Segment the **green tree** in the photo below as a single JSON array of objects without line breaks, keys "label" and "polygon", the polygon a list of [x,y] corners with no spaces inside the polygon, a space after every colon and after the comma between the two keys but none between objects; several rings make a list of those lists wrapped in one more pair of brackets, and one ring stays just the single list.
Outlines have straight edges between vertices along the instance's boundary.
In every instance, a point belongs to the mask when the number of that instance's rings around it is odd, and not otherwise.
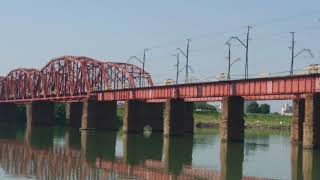
[{"label": "green tree", "polygon": [[194,103],[193,109],[198,109],[207,110],[211,110],[215,111],[216,109],[214,106],[207,103],[201,102],[197,103]]},{"label": "green tree", "polygon": [[250,102],[247,107],[247,113],[259,113],[260,111],[259,104],[256,102]]},{"label": "green tree", "polygon": [[268,104],[261,104],[259,108],[260,108],[260,113],[263,114],[269,114],[270,112],[270,105]]}]

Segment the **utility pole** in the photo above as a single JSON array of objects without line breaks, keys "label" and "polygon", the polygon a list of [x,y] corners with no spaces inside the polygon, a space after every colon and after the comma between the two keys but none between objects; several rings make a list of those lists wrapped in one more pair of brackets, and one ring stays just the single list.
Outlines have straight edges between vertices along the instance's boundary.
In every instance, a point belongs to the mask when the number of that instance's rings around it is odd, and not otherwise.
[{"label": "utility pole", "polygon": [[295,49],[295,32],[290,32],[292,37],[292,41],[291,52],[292,53],[291,56],[291,64],[290,71],[290,75],[293,75],[293,69],[294,57],[295,51],[294,53]]},{"label": "utility pole", "polygon": [[309,49],[303,49],[301,50],[297,53],[295,53],[295,32],[290,32],[292,37],[292,46],[290,47],[291,49],[291,62],[290,71],[290,75],[293,75],[293,71],[294,71],[293,67],[295,58],[301,54],[305,52],[309,54],[311,58],[314,58],[314,56],[311,50]]},{"label": "utility pole", "polygon": [[179,58],[180,54],[178,53],[172,56],[175,56],[177,59],[177,64],[175,65],[176,67],[176,84],[180,83],[179,82],[179,78],[180,66],[180,62]]},{"label": "utility pole", "polygon": [[247,35],[246,42],[245,44],[242,40],[241,41],[239,37],[235,36],[231,37],[227,43],[229,43],[234,39],[238,41],[246,50],[246,54],[245,67],[245,79],[247,79],[249,77],[248,64],[249,47],[250,33],[250,29],[253,27],[251,26],[247,26]]},{"label": "utility pole", "polygon": [[143,64],[142,62],[143,68],[143,73],[144,75],[145,68],[146,54],[147,49],[144,49],[143,58]]},{"label": "utility pole", "polygon": [[190,39],[187,39],[187,49],[186,64],[186,73],[185,75],[186,83],[190,82],[189,81],[189,51]]},{"label": "utility pole", "polygon": [[228,62],[228,69],[227,76],[227,80],[230,80],[231,78],[231,66],[238,61],[240,61],[240,58],[235,59],[232,63],[231,60],[232,60],[231,53],[231,44],[228,40],[226,44],[227,46],[228,44],[228,58],[227,56]]},{"label": "utility pole", "polygon": [[246,47],[246,60],[245,65],[246,63],[246,68],[245,79],[247,79],[249,75],[248,66],[248,59],[249,45],[250,31],[250,29],[253,27],[249,26],[248,25],[247,29],[248,27],[247,32]]},{"label": "utility pole", "polygon": [[131,59],[135,59],[139,61],[142,65],[142,72],[140,72],[139,83],[141,88],[142,86],[142,76],[144,76],[145,72],[145,68],[146,56],[146,52],[150,50],[150,49],[145,48],[144,50],[143,57],[142,59],[136,56],[131,56],[128,60],[127,62],[131,60]]},{"label": "utility pole", "polygon": [[189,67],[190,69],[189,64],[189,51],[190,43],[191,39],[187,39],[187,44],[186,53],[184,52],[179,48],[176,49],[179,51],[180,51],[182,55],[186,58],[186,67],[184,68],[186,68],[185,72],[186,70],[185,75],[185,83],[188,83],[189,81]]},{"label": "utility pole", "polygon": [[231,42],[227,43],[228,47],[228,67],[227,80],[230,80],[231,76],[230,74],[231,66],[231,43],[229,43]]}]

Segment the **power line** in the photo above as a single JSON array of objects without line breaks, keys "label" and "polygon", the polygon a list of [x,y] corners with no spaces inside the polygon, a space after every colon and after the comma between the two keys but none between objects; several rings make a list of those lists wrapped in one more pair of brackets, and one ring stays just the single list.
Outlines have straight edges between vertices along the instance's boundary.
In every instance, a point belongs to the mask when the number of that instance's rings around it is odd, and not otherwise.
[{"label": "power line", "polygon": [[128,63],[131,59],[135,59],[137,60],[141,63],[143,67],[142,68],[142,72],[140,72],[139,83],[141,88],[142,86],[142,76],[146,75],[145,74],[145,68],[146,56],[146,52],[150,50],[151,49],[145,48],[144,50],[142,59],[136,56],[131,56],[127,61]]},{"label": "power line", "polygon": [[307,52],[310,56],[310,57],[314,58],[314,57],[310,49],[303,49],[299,51],[299,52],[295,54],[295,32],[290,32],[292,37],[292,44],[290,48],[291,48],[291,60],[290,75],[293,75],[293,69],[294,59],[301,54],[305,52]]},{"label": "power line", "polygon": [[248,77],[248,62],[249,48],[249,44],[250,32],[250,28],[251,30],[252,26],[247,26],[247,35],[246,42],[245,44],[242,40],[241,41],[239,37],[235,36],[231,37],[228,41],[227,43],[231,43],[232,40],[236,40],[244,47],[245,47],[246,52],[245,55],[246,60],[245,61],[245,79],[249,78]]},{"label": "power line", "polygon": [[290,75],[293,75],[293,66],[294,58],[295,44],[295,32],[290,32],[292,37],[292,41],[291,52],[291,62]]},{"label": "power line", "polygon": [[175,56],[177,58],[177,62],[175,66],[176,66],[176,84],[180,83],[179,82],[179,78],[180,68],[180,63],[179,56],[180,56],[178,52],[176,52],[178,53],[172,56]]},{"label": "power line", "polygon": [[185,72],[185,83],[188,83],[189,81],[189,67],[190,69],[189,62],[189,51],[190,43],[191,39],[187,39],[187,42],[186,53],[179,48],[176,49],[181,52],[181,54],[185,57],[186,61]]}]

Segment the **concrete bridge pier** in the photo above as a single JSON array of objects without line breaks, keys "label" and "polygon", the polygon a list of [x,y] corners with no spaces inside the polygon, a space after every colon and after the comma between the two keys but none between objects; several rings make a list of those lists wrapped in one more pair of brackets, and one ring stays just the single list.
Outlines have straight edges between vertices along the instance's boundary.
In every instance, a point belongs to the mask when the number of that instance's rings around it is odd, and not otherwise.
[{"label": "concrete bridge pier", "polygon": [[132,100],[129,100],[125,101],[124,111],[123,122],[123,131],[126,133],[142,133],[146,124],[146,114],[147,112],[145,108],[145,102],[143,101]]},{"label": "concrete bridge pier", "polygon": [[65,104],[66,114],[66,124],[71,127],[76,128],[80,128],[81,126],[81,119],[82,115],[83,103],[81,102],[70,102]]},{"label": "concrete bridge pier", "polygon": [[244,117],[243,119],[244,113],[244,100],[242,97],[238,96],[231,96],[227,97],[224,97],[222,102],[222,106],[223,110],[221,119],[220,120],[220,131],[221,141],[236,141],[243,142],[244,140]]},{"label": "concrete bridge pier", "polygon": [[193,107],[193,103],[188,102],[184,102],[184,100],[182,99],[168,99],[165,104],[165,108],[163,113],[164,121],[164,135],[167,136],[183,135],[186,133],[193,133],[194,129]]},{"label": "concrete bridge pier", "polygon": [[193,109],[194,103],[192,102],[185,102],[184,123],[184,133],[187,134],[193,134],[194,132],[194,124]]},{"label": "concrete bridge pier", "polygon": [[131,100],[127,100],[125,103],[124,111],[123,124],[123,128],[124,132],[129,133],[141,133],[144,131],[144,127],[147,125],[151,126],[153,132],[162,132],[163,130],[163,104],[161,103],[146,103],[145,101]]},{"label": "concrete bridge pier", "polygon": [[320,131],[319,126],[320,122],[320,94],[316,93],[318,94],[309,94],[305,95],[305,116],[303,126],[303,147],[306,148],[315,148],[319,146]]},{"label": "concrete bridge pier", "polygon": [[40,125],[44,125],[49,126],[53,125],[54,121],[54,103],[52,102],[31,102],[27,104],[26,105],[26,109],[27,123],[27,127],[35,126]]},{"label": "concrete bridge pier", "polygon": [[145,113],[147,117],[146,120],[146,125],[150,125],[152,129],[152,132],[163,132],[163,115],[164,103],[146,103],[145,106]]},{"label": "concrete bridge pier", "polygon": [[83,103],[82,115],[81,120],[81,130],[102,129],[112,130],[116,130],[117,128],[116,114],[117,110],[117,102],[115,101],[101,101],[89,100],[85,100]]},{"label": "concrete bridge pier", "polygon": [[17,115],[16,111],[17,105],[12,103],[1,103],[0,106],[0,122],[8,122],[12,123],[16,122],[17,118],[16,113]]},{"label": "concrete bridge pier", "polygon": [[291,127],[291,142],[294,143],[298,143],[302,142],[303,138],[303,125],[305,114],[305,99],[294,99],[293,102],[293,111]]}]

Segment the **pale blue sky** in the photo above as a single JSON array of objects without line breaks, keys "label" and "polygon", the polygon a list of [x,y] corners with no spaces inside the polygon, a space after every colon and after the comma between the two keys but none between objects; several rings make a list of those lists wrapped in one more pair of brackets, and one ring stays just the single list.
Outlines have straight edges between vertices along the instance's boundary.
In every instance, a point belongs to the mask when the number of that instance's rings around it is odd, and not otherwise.
[{"label": "pale blue sky", "polygon": [[[284,71],[289,69],[290,53],[288,46],[290,46],[290,31],[296,31],[297,49],[306,48],[312,49],[316,57],[312,59],[302,56],[296,59],[295,68],[302,68],[311,63],[319,63],[320,48],[318,44],[320,40],[320,1],[314,0],[305,1],[297,0],[275,0],[261,1],[257,0],[227,1],[201,0],[163,0],[159,1],[147,0],[108,1],[96,0],[57,0],[53,1],[37,0],[2,0],[0,4],[0,57],[1,61],[0,74],[5,75],[12,69],[22,67],[31,67],[40,68],[52,58],[64,55],[83,55],[103,60],[118,61],[125,61],[132,55],[142,56],[143,48],[151,48],[152,50],[148,52],[146,68],[152,75],[156,83],[168,78],[174,78],[175,70],[175,59],[172,55],[177,47],[185,47],[185,38],[191,38],[190,64],[194,70],[191,76],[198,79],[210,78],[226,71],[226,48],[224,44],[229,36],[238,35],[241,39],[245,39],[246,25],[253,25],[250,47],[249,61],[249,74]],[[233,68],[233,74],[243,74],[244,49],[235,43],[233,55],[242,58],[242,62],[235,64]]]}]

